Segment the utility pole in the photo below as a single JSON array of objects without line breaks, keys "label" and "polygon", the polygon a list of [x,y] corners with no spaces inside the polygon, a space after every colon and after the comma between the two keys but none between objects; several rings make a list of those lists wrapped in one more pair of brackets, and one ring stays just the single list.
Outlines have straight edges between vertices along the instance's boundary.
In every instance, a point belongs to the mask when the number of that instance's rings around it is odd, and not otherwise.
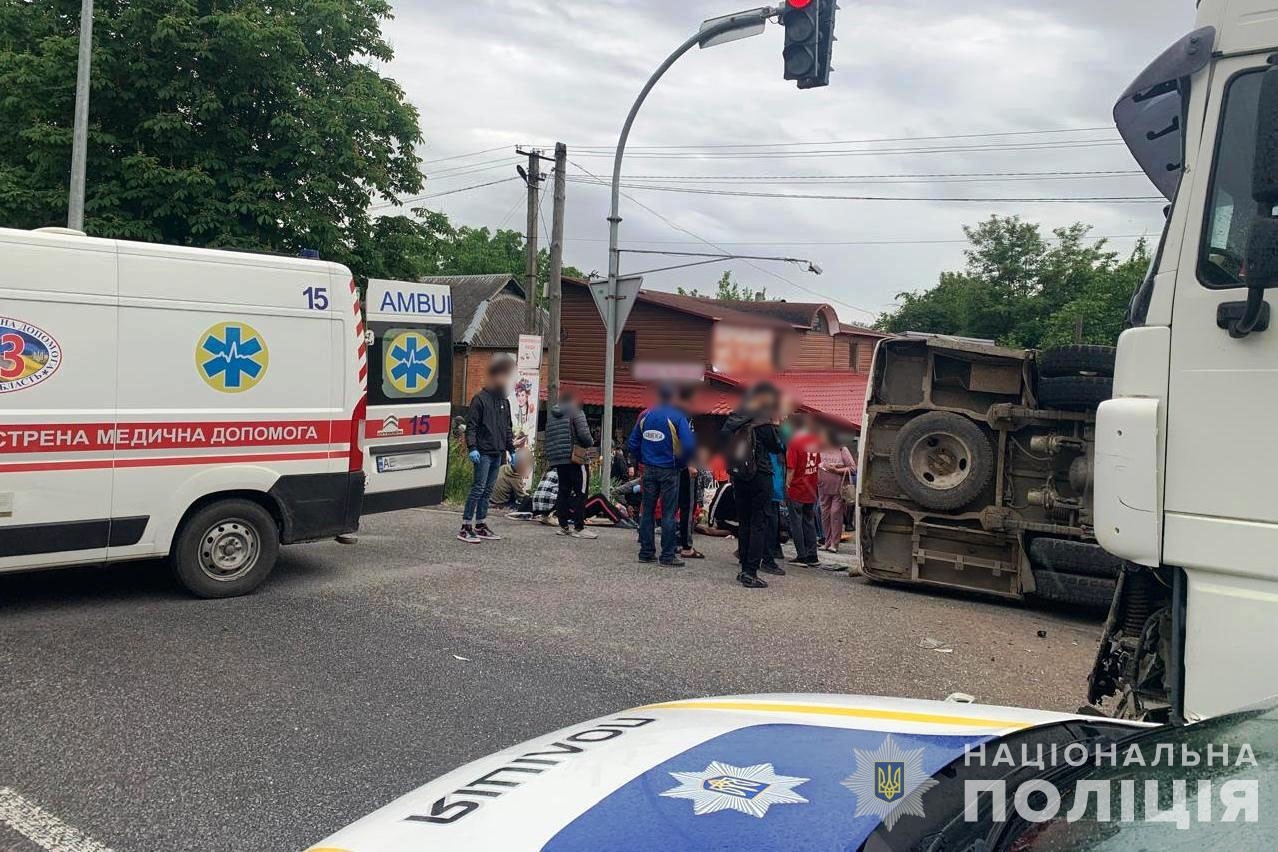
[{"label": "utility pole", "polygon": [[565,143],[557,143],[555,149],[554,191],[553,198],[554,204],[551,229],[550,268],[548,303],[550,321],[548,331],[549,363],[548,399],[552,405],[558,400],[560,389],[560,357],[563,253],[566,195],[567,149]]},{"label": "utility pole", "polygon": [[94,4],[92,0],[82,0],[75,104],[74,109],[72,158],[69,190],[67,227],[74,230],[83,230],[84,220],[87,144],[87,130],[89,106]]},{"label": "utility pole", "polygon": [[526,259],[525,284],[527,313],[525,327],[528,334],[536,334],[541,330],[537,328],[537,305],[536,294],[538,282],[538,227],[541,173],[540,168],[541,153],[531,149],[527,152],[528,162],[525,180],[527,188]]}]

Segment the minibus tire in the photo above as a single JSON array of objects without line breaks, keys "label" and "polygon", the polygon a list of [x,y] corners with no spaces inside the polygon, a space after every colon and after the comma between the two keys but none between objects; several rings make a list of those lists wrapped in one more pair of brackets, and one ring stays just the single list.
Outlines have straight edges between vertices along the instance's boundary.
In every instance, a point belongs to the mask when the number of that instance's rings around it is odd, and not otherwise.
[{"label": "minibus tire", "polygon": [[226,499],[204,506],[189,517],[181,528],[175,540],[170,559],[173,571],[179,582],[194,595],[204,598],[226,598],[248,594],[264,582],[274,567],[279,553],[279,531],[275,519],[261,505],[245,499]]}]

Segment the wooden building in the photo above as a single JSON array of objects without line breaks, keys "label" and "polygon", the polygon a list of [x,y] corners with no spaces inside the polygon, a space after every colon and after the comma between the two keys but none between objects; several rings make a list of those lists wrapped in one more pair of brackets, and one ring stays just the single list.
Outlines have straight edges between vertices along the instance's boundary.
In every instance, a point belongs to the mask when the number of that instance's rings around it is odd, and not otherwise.
[{"label": "wooden building", "polygon": [[[827,304],[774,301],[736,304],[645,289],[639,295],[616,349],[616,413],[622,430],[652,399],[654,382],[705,378],[697,397],[697,414],[708,419],[728,414],[751,382],[764,378],[774,381],[823,422],[845,432],[859,432],[865,392],[875,344],[886,335],[871,329],[841,323],[834,308]],[[564,385],[573,388],[587,405],[602,405],[605,344],[603,324],[586,282],[565,279],[563,288],[561,377]]]}]

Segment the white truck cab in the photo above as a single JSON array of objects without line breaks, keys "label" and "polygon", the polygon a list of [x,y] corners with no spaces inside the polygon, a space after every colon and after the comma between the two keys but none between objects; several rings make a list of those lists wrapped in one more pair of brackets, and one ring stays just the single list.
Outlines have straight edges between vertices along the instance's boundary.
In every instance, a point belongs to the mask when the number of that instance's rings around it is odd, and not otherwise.
[{"label": "white truck cab", "polygon": [[1278,285],[1278,4],[1275,0],[1201,0],[1197,29],[1156,60],[1125,93],[1114,111],[1119,128],[1141,166],[1169,200],[1166,227],[1148,277],[1134,298],[1128,326],[1119,343],[1114,395],[1098,412],[1095,503],[1097,539],[1107,550],[1128,560],[1091,681],[1091,700],[1117,695],[1119,712],[1132,717],[1182,721],[1217,715],[1278,694],[1278,500],[1278,456],[1272,444],[1278,417],[1278,330],[1265,293]]},{"label": "white truck cab", "polygon": [[[439,502],[447,454],[424,443],[445,433],[447,418],[412,421],[420,404],[448,400],[448,332],[431,330],[448,321],[448,293],[434,294],[439,314],[402,323],[398,343],[420,342],[411,354],[382,353],[375,341],[376,379],[411,360],[411,381],[384,379],[415,407],[405,419],[414,435],[389,452],[389,411],[370,432],[366,394],[368,346],[356,284],[346,267],[316,260],[97,239],[59,229],[33,232],[0,229],[0,572],[170,556],[179,581],[200,597],[222,597],[247,593],[263,582],[275,563],[279,545],[332,537],[357,530],[367,485],[382,509]],[[389,392],[379,388],[374,409]]]}]

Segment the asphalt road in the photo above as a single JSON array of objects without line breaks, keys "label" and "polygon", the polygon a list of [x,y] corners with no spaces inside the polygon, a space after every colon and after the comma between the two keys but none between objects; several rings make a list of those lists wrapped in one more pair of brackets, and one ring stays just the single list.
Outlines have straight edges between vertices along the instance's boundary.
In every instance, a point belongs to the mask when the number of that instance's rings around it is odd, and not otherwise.
[{"label": "asphalt road", "polygon": [[[563,726],[644,703],[698,696],[760,692],[844,692],[936,698],[961,690],[986,702],[1071,711],[1081,702],[1099,628],[1094,620],[991,602],[882,587],[810,569],[797,569],[765,591],[744,591],[733,582],[729,541],[701,540],[711,559],[678,571],[635,563],[632,533],[607,529],[595,543],[555,537],[546,527],[497,521],[507,540],[468,547],[454,539],[456,514],[415,510],[366,520],[361,543],[354,548],[328,543],[286,548],[275,574],[256,595],[228,601],[195,601],[176,588],[161,565],[141,564],[0,578],[0,816],[8,796],[92,838],[81,843],[54,824],[48,850],[131,852],[298,850],[414,787],[466,761]],[[0,823],[0,849],[31,852],[41,849]]]}]

